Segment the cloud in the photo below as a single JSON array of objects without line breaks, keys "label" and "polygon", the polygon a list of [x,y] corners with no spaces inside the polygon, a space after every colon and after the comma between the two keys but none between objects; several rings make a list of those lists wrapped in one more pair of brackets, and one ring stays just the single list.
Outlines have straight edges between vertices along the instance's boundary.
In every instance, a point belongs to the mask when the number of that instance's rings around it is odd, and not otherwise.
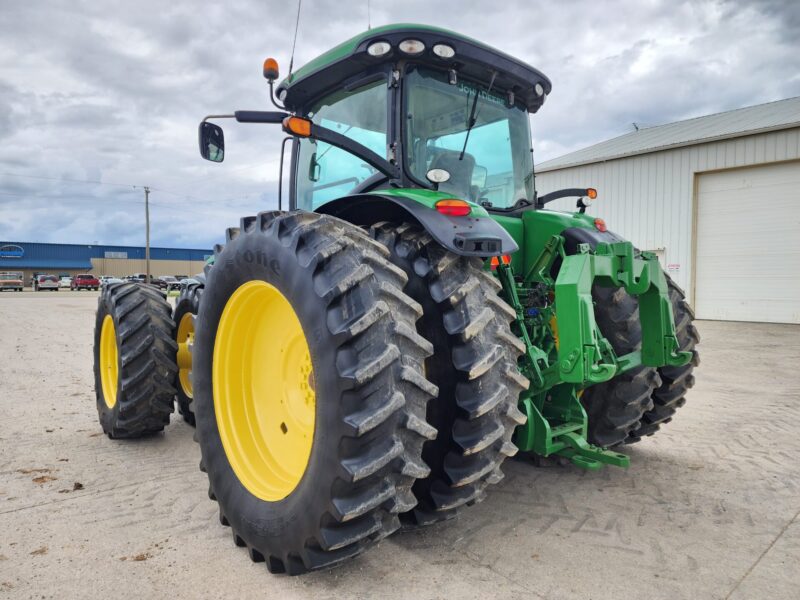
[{"label": "cloud", "polygon": [[[276,187],[281,131],[267,126],[226,125],[227,157],[220,166],[201,161],[196,150],[197,123],[204,115],[240,109],[270,109],[260,67],[265,56],[276,56],[285,74],[290,59],[296,4],[258,0],[208,4],[201,10],[189,0],[124,2],[48,1],[7,3],[0,15],[0,217],[0,240],[143,244],[143,192],[140,186],[151,185],[153,245],[207,247],[222,240],[226,227],[236,224],[241,216],[276,207]],[[582,0],[552,2],[511,0],[499,5],[469,0],[440,2],[372,0],[372,26],[395,22],[419,22],[445,27],[484,41],[541,69],[553,80],[553,91],[542,109],[531,118],[538,162],[632,130],[632,123],[652,125],[800,94],[796,44],[800,30],[800,10],[796,2],[746,1],[705,2],[656,0],[604,3]],[[367,1],[319,0],[303,4],[295,61],[296,67],[364,29],[367,23]],[[92,180],[121,185],[80,184],[68,180]]]}]

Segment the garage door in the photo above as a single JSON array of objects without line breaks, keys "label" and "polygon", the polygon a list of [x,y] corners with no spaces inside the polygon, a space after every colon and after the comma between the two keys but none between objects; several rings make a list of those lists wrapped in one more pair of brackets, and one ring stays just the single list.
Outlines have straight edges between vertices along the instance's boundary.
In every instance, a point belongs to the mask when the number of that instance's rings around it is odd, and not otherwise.
[{"label": "garage door", "polygon": [[800,323],[800,161],[788,162],[698,175],[695,307],[698,319],[791,323]]}]

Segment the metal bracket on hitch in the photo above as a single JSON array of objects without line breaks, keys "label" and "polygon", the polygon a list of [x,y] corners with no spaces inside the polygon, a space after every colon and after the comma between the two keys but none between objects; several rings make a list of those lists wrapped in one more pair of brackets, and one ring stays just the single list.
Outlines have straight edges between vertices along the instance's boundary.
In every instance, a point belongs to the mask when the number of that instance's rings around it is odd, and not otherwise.
[{"label": "metal bracket on hitch", "polygon": [[576,466],[590,470],[597,470],[606,465],[611,465],[626,468],[630,465],[630,459],[626,455],[589,444],[586,439],[587,431],[587,419],[586,414],[572,387],[560,385],[545,397],[541,410],[533,398],[524,398],[520,407],[527,416],[528,421],[525,426],[518,427],[515,433],[514,442],[521,451],[531,452],[544,457],[555,455],[567,458]]},{"label": "metal bracket on hitch", "polygon": [[[636,257],[633,246],[629,242],[599,243],[593,253],[581,245],[576,254],[565,257],[555,284],[556,307],[561,325],[560,334],[559,360],[562,380],[584,386],[605,381],[626,370],[641,365],[656,367],[665,366],[682,366],[691,359],[691,353],[680,351],[675,335],[674,320],[667,282],[654,254],[645,252]],[[613,356],[607,361],[603,355],[603,338],[595,323],[592,290],[593,284],[621,287],[638,298],[642,336],[641,350],[618,358]],[[572,361],[573,356],[583,355],[584,361]]]},{"label": "metal bracket on hitch", "polygon": [[624,468],[630,467],[630,458],[626,455],[592,445],[588,443],[584,437],[580,436],[573,432],[560,435],[561,440],[569,444],[570,446],[558,452],[559,455],[569,458],[574,465],[590,470],[598,470],[606,464]]}]

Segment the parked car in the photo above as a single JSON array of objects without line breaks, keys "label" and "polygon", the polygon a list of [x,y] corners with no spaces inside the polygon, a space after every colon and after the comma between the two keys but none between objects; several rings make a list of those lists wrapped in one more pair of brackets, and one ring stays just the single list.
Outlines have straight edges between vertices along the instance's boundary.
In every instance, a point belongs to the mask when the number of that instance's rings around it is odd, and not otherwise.
[{"label": "parked car", "polygon": [[170,275],[161,276],[157,278],[163,281],[167,284],[167,290],[176,290],[180,288],[179,280],[175,277]]},{"label": "parked car", "polygon": [[123,279],[111,276],[105,276],[100,278],[102,287],[106,287],[108,285],[116,283],[124,283],[125,281]]},{"label": "parked car", "polygon": [[59,281],[59,288],[71,288],[72,278],[71,276],[62,276]]},{"label": "parked car", "polygon": [[71,289],[77,291],[82,289],[91,290],[98,290],[101,284],[98,278],[91,274],[78,274],[73,279],[71,283]]},{"label": "parked car", "polygon": [[23,291],[23,274],[20,272],[0,272],[0,291],[8,290],[15,291]]},{"label": "parked car", "polygon": [[59,291],[59,280],[55,275],[49,274],[37,274],[34,279],[34,291]]},{"label": "parked car", "polygon": [[179,282],[179,288],[182,292],[188,286],[191,284],[195,283],[199,283],[201,282],[197,279],[193,277],[188,277],[181,279]]},{"label": "parked car", "polygon": [[[134,273],[133,275],[126,277],[126,280],[141,283],[146,283],[147,279],[146,274],[140,273]],[[150,280],[150,284],[162,289],[167,290],[168,283],[159,278],[153,277],[151,274]]]}]

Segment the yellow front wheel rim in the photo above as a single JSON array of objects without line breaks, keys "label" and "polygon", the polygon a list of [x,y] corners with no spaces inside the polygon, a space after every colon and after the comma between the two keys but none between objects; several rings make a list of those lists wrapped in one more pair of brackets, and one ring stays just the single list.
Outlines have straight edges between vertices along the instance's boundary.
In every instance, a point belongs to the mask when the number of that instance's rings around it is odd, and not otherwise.
[{"label": "yellow front wheel rim", "polygon": [[119,369],[118,352],[114,322],[111,315],[105,315],[102,325],[100,339],[100,354],[99,358],[100,366],[101,384],[104,401],[108,408],[113,408],[117,400],[118,379]]},{"label": "yellow front wheel rim", "polygon": [[277,501],[286,497],[297,487],[306,470],[311,451],[315,425],[315,388],[309,347],[300,322],[290,303],[278,289],[265,281],[251,281],[240,286],[228,300],[221,316],[215,340],[212,371],[214,404],[218,430],[228,460],[239,481],[251,494],[265,501]]},{"label": "yellow front wheel rim", "polygon": [[185,313],[178,324],[177,335],[176,335],[178,346],[177,360],[179,369],[179,381],[182,390],[186,397],[193,398],[193,393],[191,377],[191,373],[192,357],[190,347],[193,342],[194,333],[193,318],[192,313]]}]

